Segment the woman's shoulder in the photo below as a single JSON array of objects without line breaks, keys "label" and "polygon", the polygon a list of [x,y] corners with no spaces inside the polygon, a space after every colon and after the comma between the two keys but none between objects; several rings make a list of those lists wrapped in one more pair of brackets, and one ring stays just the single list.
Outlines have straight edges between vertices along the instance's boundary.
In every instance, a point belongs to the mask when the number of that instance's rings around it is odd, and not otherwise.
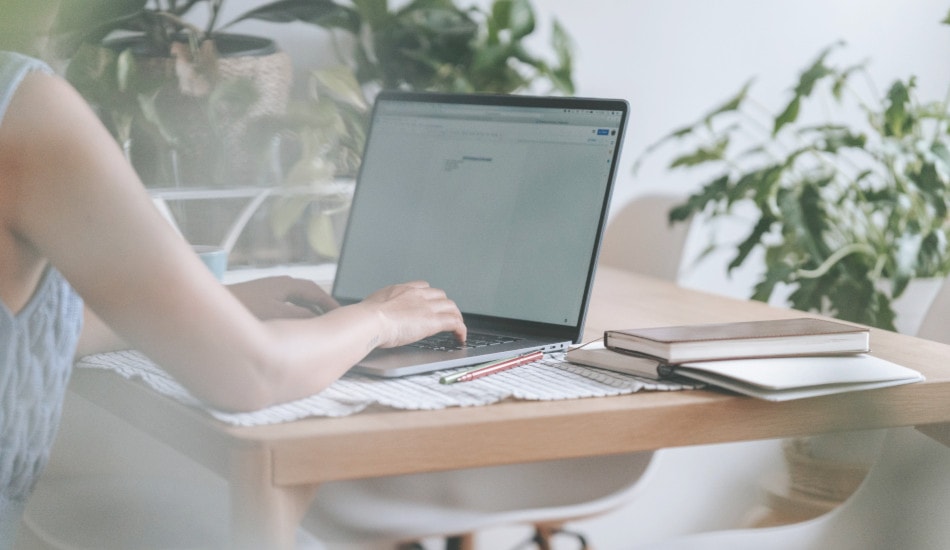
[{"label": "woman's shoulder", "polygon": [[39,59],[20,53],[0,50],[0,74],[7,75],[25,74],[30,72],[37,71],[49,73],[53,72],[52,68],[45,62]]},{"label": "woman's shoulder", "polygon": [[14,52],[0,51],[0,121],[5,112],[14,93],[27,75],[33,72],[40,72],[49,74],[53,73],[52,69],[44,62],[38,59]]}]

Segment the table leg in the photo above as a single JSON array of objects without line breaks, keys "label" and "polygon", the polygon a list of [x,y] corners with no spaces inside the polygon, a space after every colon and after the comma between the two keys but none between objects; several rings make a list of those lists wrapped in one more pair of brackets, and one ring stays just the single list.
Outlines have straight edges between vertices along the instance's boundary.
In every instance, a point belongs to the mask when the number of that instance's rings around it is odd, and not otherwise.
[{"label": "table leg", "polygon": [[937,424],[921,425],[916,427],[917,430],[946,446],[950,447],[950,423],[941,423]]},{"label": "table leg", "polygon": [[267,449],[240,450],[233,453],[230,484],[231,516],[231,529],[236,549],[291,549],[295,547],[296,533],[302,518],[315,496],[317,485],[277,486],[273,483],[273,470],[270,453]]}]

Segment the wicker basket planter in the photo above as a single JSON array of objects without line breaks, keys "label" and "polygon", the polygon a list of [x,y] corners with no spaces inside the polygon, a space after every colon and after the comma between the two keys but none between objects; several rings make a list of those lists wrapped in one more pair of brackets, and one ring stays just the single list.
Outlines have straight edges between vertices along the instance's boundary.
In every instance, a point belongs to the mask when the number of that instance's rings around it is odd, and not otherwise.
[{"label": "wicker basket planter", "polygon": [[[284,113],[289,99],[293,72],[290,56],[277,48],[275,42],[267,38],[244,35],[219,33],[214,35],[212,47],[216,53],[210,66],[205,58],[182,64],[182,59],[150,51],[140,36],[125,37],[108,42],[106,46],[116,51],[130,49],[137,61],[137,68],[150,78],[162,81],[154,104],[167,133],[156,132],[153,123],[134,126],[129,149],[130,157],[146,184],[154,187],[183,186],[196,187],[258,184],[267,177],[261,174],[268,161],[268,136],[255,131],[255,120]],[[224,86],[243,79],[253,88],[254,102],[234,107],[220,93]],[[187,57],[189,49],[183,42],[176,55]]]}]

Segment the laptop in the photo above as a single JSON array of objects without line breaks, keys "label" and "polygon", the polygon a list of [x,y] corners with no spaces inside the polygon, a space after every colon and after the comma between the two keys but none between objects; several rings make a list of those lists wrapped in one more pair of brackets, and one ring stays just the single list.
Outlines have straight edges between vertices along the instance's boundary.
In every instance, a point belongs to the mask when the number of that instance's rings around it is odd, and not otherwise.
[{"label": "laptop", "polygon": [[460,307],[469,331],[467,346],[458,346],[451,335],[444,334],[404,347],[374,350],[351,371],[388,378],[478,364],[536,350],[556,353],[580,341],[629,108],[624,100],[479,94],[448,94],[383,91],[375,100],[367,140],[331,294],[342,304],[356,303],[383,286],[420,279],[444,291]]}]

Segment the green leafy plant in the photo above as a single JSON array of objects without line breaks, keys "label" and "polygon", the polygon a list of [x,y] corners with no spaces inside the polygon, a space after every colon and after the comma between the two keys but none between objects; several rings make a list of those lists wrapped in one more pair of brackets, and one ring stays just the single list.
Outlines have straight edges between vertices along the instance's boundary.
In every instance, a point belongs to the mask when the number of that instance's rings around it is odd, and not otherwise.
[{"label": "green leafy plant", "polygon": [[[459,7],[454,0],[416,0],[396,9],[390,9],[387,0],[355,0],[347,5],[328,0],[279,0],[249,11],[236,20],[255,19],[276,22],[302,21],[331,30],[339,30],[350,36],[351,51],[340,52],[341,65],[311,72],[306,96],[298,101],[287,124],[300,134],[304,152],[301,162],[313,175],[324,174],[316,181],[324,181],[334,176],[354,176],[358,169],[372,94],[379,89],[401,89],[452,92],[514,93],[538,85],[546,86],[545,92],[573,94],[571,39],[557,21],[553,23],[551,45],[557,63],[552,64],[529,52],[523,41],[536,30],[536,18],[529,0],[495,0],[487,11],[477,7]],[[298,165],[289,179],[293,185],[302,182]]]},{"label": "green leafy plant", "polygon": [[334,218],[348,210],[349,195],[334,190],[334,182],[339,178],[351,178],[358,170],[366,135],[370,104],[351,70],[343,65],[311,72],[307,95],[293,102],[284,117],[273,122],[280,128],[279,132],[297,146],[296,159],[284,176],[283,185],[291,189],[311,189],[310,193],[286,193],[275,202],[270,222],[277,237],[283,237],[303,218],[307,220],[306,235],[310,248],[321,257],[334,258],[338,253]]},{"label": "green leafy plant", "polygon": [[475,6],[463,7],[455,0],[415,0],[393,10],[387,0],[353,0],[347,3],[338,3],[332,0],[279,0],[247,12],[236,20],[254,19],[276,22],[302,21],[328,29],[341,30],[355,38],[352,52],[343,55],[352,59],[351,66],[361,84],[372,83],[386,89],[401,88],[421,90],[510,93],[540,82],[548,82],[552,91],[568,94],[573,93],[572,66],[572,46],[569,36],[559,22],[554,21],[551,36],[551,45],[555,58],[553,64],[529,50],[524,40],[536,31],[536,14],[529,0],[495,0],[487,10]]},{"label": "green leafy plant", "polygon": [[[263,94],[261,88],[289,87],[290,62],[281,60],[272,40],[261,37],[231,35],[222,31],[237,21],[222,25],[218,23],[224,0],[91,0],[63,3],[55,30],[55,43],[68,61],[67,78],[98,110],[103,121],[124,148],[146,182],[164,184],[176,182],[182,170],[179,160],[184,161],[186,178],[204,186],[242,178],[250,166],[262,166],[265,159],[250,159],[249,153],[261,149],[249,147],[249,140],[261,138],[247,135],[250,120],[260,112],[279,108],[281,93]],[[274,84],[250,75],[234,61],[222,59],[243,55],[271,60],[259,62],[286,65],[286,84]],[[207,7],[207,24],[200,27],[190,22],[198,7]],[[234,158],[247,159],[239,169],[231,169]]]},{"label": "green leafy plant", "polygon": [[[263,4],[227,22],[219,21],[225,0],[88,0],[64,3],[57,26],[57,42],[70,60],[70,79],[93,104],[100,106],[104,120],[119,142],[128,147],[133,127],[138,127],[175,149],[191,134],[168,121],[158,92],[171,80],[187,95],[207,97],[200,119],[214,131],[223,114],[240,112],[256,102],[253,87],[239,80],[222,82],[216,78],[216,37],[239,22],[253,20],[281,23],[302,22],[349,35],[350,50],[339,54],[361,87],[370,90],[382,88],[447,91],[509,93],[546,83],[546,92],[573,93],[571,40],[560,24],[554,20],[551,36],[552,63],[531,52],[524,42],[536,29],[536,18],[529,0],[495,0],[488,9],[458,6],[454,0],[415,0],[393,10],[387,0],[354,0],[345,4],[329,0],[279,0]],[[339,69],[333,68],[313,76],[318,81],[336,80],[329,95],[314,87],[304,102],[322,112],[315,117],[305,116],[303,120],[323,120],[320,131],[342,129],[350,135],[339,138],[350,143],[338,163],[342,174],[355,172],[351,151],[360,154],[360,134],[353,125],[354,90],[341,90],[351,82],[340,79]],[[174,71],[149,71],[143,69],[143,58],[175,58]],[[111,49],[100,47],[108,38],[132,32],[136,49],[127,48],[128,40]],[[201,27],[189,22],[203,7],[208,21]],[[337,110],[338,117],[328,116],[327,107]]]},{"label": "green leafy plant", "polygon": [[[648,153],[669,140],[697,140],[686,153],[674,157],[670,168],[713,168],[719,173],[670,214],[671,222],[681,222],[700,213],[711,219],[731,217],[740,211],[754,213],[747,234],[734,245],[713,241],[706,252],[725,246],[736,247],[729,271],[747,263],[756,249],[764,251],[765,272],[755,285],[753,299],[767,301],[782,287],[791,291],[787,298],[793,308],[816,311],[887,329],[894,329],[893,300],[901,296],[911,279],[946,276],[950,270],[948,207],[950,196],[950,95],[939,101],[921,101],[917,96],[915,77],[894,81],[884,94],[877,93],[863,63],[840,67],[829,61],[841,44],[835,44],[821,53],[800,75],[788,104],[773,116],[750,97],[751,83],[694,124],[679,129],[649,149]],[[827,112],[861,114],[859,124],[806,120],[806,108],[821,99]],[[855,85],[859,76],[864,86]]]}]

